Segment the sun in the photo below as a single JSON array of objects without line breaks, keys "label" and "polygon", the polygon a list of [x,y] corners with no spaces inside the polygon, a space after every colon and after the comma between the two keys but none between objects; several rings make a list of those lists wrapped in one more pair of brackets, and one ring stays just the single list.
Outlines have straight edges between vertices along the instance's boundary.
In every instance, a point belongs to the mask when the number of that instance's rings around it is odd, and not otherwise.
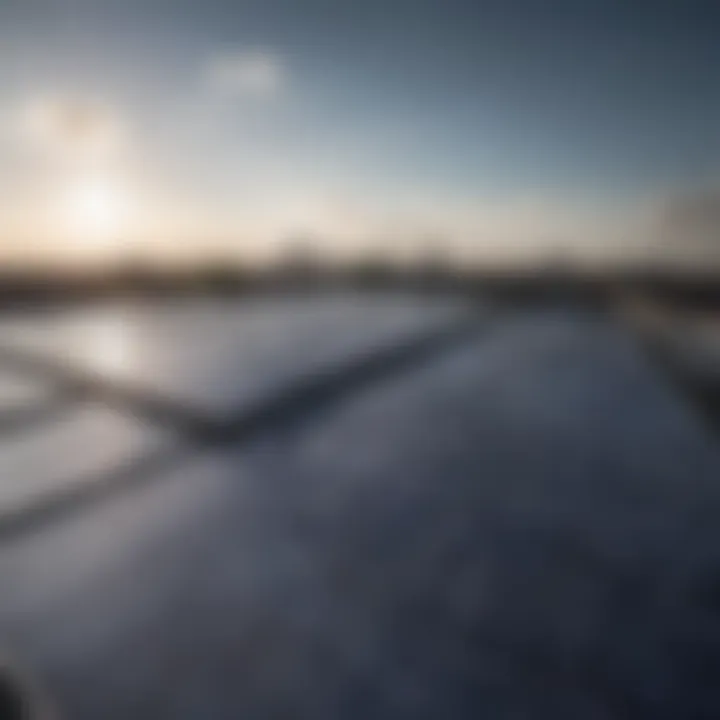
[{"label": "sun", "polygon": [[63,201],[63,213],[65,217],[66,230],[74,241],[81,244],[88,251],[108,251],[118,246],[122,241],[128,225],[130,210],[130,197],[127,189],[119,179],[100,175],[92,175],[72,179],[67,183]]},{"label": "sun", "polygon": [[30,100],[18,109],[16,120],[17,137],[38,169],[38,186],[44,200],[43,222],[47,224],[49,238],[66,257],[78,262],[113,261],[124,246],[135,224],[137,192],[130,193],[130,187],[137,188],[126,125],[123,116],[116,107],[94,99],[51,93]]}]

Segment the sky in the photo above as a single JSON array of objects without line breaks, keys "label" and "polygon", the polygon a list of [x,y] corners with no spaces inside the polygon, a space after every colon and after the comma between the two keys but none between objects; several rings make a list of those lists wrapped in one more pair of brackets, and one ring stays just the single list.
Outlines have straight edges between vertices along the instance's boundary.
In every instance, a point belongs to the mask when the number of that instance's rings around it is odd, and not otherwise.
[{"label": "sky", "polygon": [[170,261],[223,256],[267,258],[294,238],[308,238],[329,254],[345,257],[367,252],[402,258],[438,245],[462,259],[533,258],[562,253],[589,259],[662,255],[677,258],[720,253],[720,5],[709,0],[175,0],[0,0],[0,259],[7,261],[113,261],[144,256]]}]

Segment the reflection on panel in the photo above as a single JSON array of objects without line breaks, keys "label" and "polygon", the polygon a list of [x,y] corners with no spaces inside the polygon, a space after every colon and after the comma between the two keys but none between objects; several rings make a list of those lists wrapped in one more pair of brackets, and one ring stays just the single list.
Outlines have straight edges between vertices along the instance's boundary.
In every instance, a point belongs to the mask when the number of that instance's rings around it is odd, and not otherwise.
[{"label": "reflection on panel", "polygon": [[165,443],[163,429],[143,425],[132,419],[98,406],[80,406],[69,409],[51,423],[5,438],[0,434],[0,512],[4,514],[30,504],[48,492],[54,492],[101,478],[106,473],[134,460]]},{"label": "reflection on panel", "polygon": [[6,318],[1,323],[3,344],[30,349],[113,378],[118,378],[215,410],[229,410],[301,375],[322,371],[323,367],[436,326],[459,314],[459,303],[422,301],[408,298],[357,298],[285,300],[244,300],[223,303],[204,301],[182,302],[172,305],[106,307],[92,311],[71,311],[13,321]]},{"label": "reflection on panel", "polygon": [[5,372],[0,366],[0,421],[4,412],[30,407],[48,401],[52,395],[54,390],[51,378],[46,382],[36,378],[28,378],[16,372]]}]

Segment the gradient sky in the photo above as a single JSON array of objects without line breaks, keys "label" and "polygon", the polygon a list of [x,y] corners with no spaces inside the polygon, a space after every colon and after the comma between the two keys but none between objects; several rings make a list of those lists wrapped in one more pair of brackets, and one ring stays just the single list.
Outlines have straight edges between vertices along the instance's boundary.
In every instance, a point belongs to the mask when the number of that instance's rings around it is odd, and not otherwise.
[{"label": "gradient sky", "polygon": [[0,0],[0,96],[4,133],[0,141],[0,198],[6,249],[19,245],[13,234],[34,237],[41,254],[62,253],[67,243],[71,227],[48,229],[48,187],[62,187],[71,178],[18,135],[14,119],[36,104],[85,108],[95,132],[123,136],[103,173],[122,180],[133,223],[122,231],[159,253],[257,251],[290,234],[314,234],[333,247],[411,247],[419,238],[442,237],[458,252],[481,255],[566,245],[600,253],[654,241],[679,247],[692,235],[714,234],[720,171],[720,4],[711,0],[323,0]]}]

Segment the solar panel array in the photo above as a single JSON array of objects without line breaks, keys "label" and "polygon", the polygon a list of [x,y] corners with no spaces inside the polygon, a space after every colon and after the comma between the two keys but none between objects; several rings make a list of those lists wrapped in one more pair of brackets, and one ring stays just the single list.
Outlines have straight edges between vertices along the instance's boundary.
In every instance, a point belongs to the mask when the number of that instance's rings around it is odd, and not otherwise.
[{"label": "solar panel array", "polygon": [[[128,326],[141,335],[145,378],[118,342],[100,364],[49,333],[28,343],[18,320],[1,366],[33,378],[8,412],[51,405],[57,414],[31,413],[1,443],[19,453],[16,465],[38,492],[26,512],[6,517],[0,550],[0,643],[31,668],[66,716],[86,720],[230,720],[237,717],[438,718],[716,717],[720,708],[716,677],[688,671],[714,656],[703,640],[716,626],[713,596],[717,565],[720,458],[715,439],[649,362],[633,339],[606,320],[556,312],[506,317],[386,299],[382,301],[272,305],[272,332],[242,334],[243,323],[267,306],[231,308],[214,336],[208,329],[224,308],[150,322],[144,311]],[[9,484],[7,496],[23,502],[25,491]]]}]

